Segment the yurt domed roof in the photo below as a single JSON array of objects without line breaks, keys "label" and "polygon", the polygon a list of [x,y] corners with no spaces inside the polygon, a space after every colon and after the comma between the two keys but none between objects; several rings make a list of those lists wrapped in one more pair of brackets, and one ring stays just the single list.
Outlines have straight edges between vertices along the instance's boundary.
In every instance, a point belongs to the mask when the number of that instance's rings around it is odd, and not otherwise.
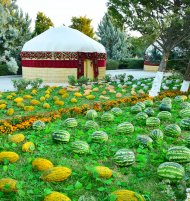
[{"label": "yurt domed roof", "polygon": [[55,28],[51,28],[27,42],[25,44],[22,50],[24,52],[39,52],[43,51],[48,52],[93,52],[104,53],[106,52],[104,46],[96,41],[77,30],[67,27],[63,26],[61,27]]}]

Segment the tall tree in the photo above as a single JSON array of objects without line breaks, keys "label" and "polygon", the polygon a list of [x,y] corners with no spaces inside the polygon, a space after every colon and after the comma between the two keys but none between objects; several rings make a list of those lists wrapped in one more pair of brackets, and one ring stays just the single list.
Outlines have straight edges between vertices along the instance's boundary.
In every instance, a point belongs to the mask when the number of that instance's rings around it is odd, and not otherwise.
[{"label": "tall tree", "polygon": [[127,38],[126,34],[115,27],[114,27],[108,14],[105,14],[105,15],[102,20],[98,26],[98,30],[97,35],[98,35],[100,39],[99,41],[105,46],[107,53],[108,59],[119,60],[123,60],[127,57],[129,57],[129,53],[128,48],[129,48],[129,44],[126,39]]},{"label": "tall tree", "polygon": [[[158,94],[163,76],[163,72],[165,71],[170,52],[171,50],[190,37],[190,0],[167,0],[169,1],[161,0],[154,1],[144,0],[138,0],[140,1],[132,0],[109,0],[108,6],[110,10],[119,13],[132,30],[137,30],[143,35],[148,34],[152,37],[152,41],[156,42],[152,44],[162,53],[162,59],[160,63],[159,70],[155,78],[150,95],[154,96]],[[114,16],[117,17],[117,15]]]},{"label": "tall tree", "polygon": [[30,25],[31,21],[28,15],[24,15],[22,11],[23,10],[20,10],[16,4],[16,0],[0,0],[0,64],[6,64],[8,68],[9,71],[16,74],[18,69],[18,66],[20,66],[20,59],[19,54],[25,42],[29,40],[31,37]]},{"label": "tall tree", "polygon": [[95,35],[93,27],[91,25],[92,19],[90,19],[85,16],[84,17],[80,16],[81,17],[72,17],[71,22],[73,23],[70,26],[70,27],[78,30],[88,36],[94,39],[95,37]]},{"label": "tall tree", "polygon": [[49,29],[49,28],[54,26],[54,25],[50,18],[46,16],[43,12],[38,12],[37,15],[35,23],[34,36],[37,35],[38,35]]}]

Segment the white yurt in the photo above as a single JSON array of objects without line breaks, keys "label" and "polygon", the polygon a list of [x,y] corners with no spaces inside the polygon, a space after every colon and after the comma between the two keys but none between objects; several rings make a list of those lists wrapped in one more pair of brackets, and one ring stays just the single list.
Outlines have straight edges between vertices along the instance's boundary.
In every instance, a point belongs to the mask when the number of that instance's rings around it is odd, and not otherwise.
[{"label": "white yurt", "polygon": [[101,79],[105,76],[106,66],[106,52],[104,46],[96,41],[77,30],[67,27],[63,26],[58,28],[51,28],[27,42],[24,45],[21,54],[22,72],[24,78],[29,79],[42,78],[45,82],[49,82],[62,83],[67,81],[69,75],[73,75],[77,78],[84,76],[92,80],[96,78]]}]

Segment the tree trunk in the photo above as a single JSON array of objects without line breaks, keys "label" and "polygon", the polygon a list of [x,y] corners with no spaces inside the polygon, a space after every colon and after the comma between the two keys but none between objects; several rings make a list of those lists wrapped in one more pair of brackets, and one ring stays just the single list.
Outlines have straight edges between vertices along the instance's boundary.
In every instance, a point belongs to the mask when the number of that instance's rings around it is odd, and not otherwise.
[{"label": "tree trunk", "polygon": [[169,56],[169,52],[163,52],[163,56],[159,66],[158,72],[157,72],[153,82],[152,87],[149,93],[149,96],[153,97],[157,96],[160,91],[162,80],[164,75],[164,71],[165,71]]},{"label": "tree trunk", "polygon": [[190,82],[190,59],[185,73],[184,79],[180,90],[180,91],[185,92],[187,92],[189,88]]}]

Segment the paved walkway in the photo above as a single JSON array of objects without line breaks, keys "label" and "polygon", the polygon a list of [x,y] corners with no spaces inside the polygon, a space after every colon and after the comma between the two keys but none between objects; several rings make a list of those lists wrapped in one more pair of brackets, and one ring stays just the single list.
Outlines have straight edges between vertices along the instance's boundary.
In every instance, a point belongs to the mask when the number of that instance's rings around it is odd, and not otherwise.
[{"label": "paved walkway", "polygon": [[[107,69],[106,74],[111,74],[111,76],[114,76],[120,74],[126,73],[126,75],[133,75],[135,79],[144,78],[146,78],[155,77],[156,73],[157,72],[149,72],[141,70],[138,70],[129,69],[125,70],[108,70]],[[0,91],[14,91],[14,89],[13,85],[11,81],[13,79],[18,79],[22,77],[20,76],[0,76]],[[66,84],[58,83],[46,83],[44,84],[54,85],[58,85],[62,86]],[[169,75],[167,72],[166,75]]]}]

